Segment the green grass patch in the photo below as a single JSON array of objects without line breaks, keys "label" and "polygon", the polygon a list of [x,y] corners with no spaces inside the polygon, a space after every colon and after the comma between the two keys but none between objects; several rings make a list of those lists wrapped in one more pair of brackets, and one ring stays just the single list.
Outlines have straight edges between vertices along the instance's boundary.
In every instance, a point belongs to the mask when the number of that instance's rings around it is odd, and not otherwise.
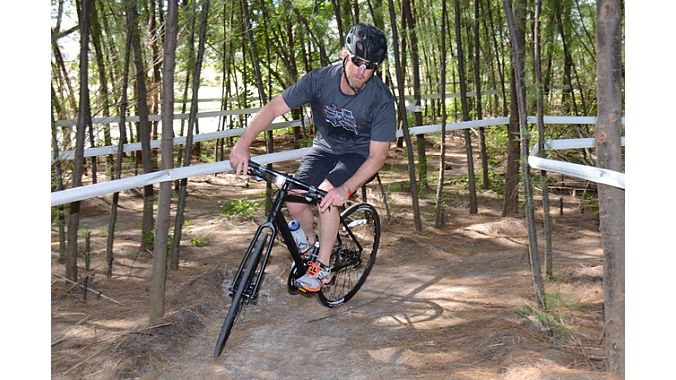
[{"label": "green grass patch", "polygon": [[565,343],[571,339],[572,335],[571,331],[565,326],[560,310],[548,310],[544,311],[536,308],[530,305],[525,305],[525,306],[516,310],[515,313],[519,316],[530,321],[533,324],[541,331],[552,337],[556,342]]},{"label": "green grass patch", "polygon": [[219,203],[221,215],[227,218],[237,217],[242,218],[251,218],[254,214],[261,206],[261,202],[245,199],[229,199]]},{"label": "green grass patch", "polygon": [[573,300],[571,295],[556,290],[552,292],[545,294],[544,298],[545,306],[548,308],[546,309],[560,312],[563,310],[569,310],[576,311],[584,309],[585,304]]},{"label": "green grass patch", "polygon": [[410,192],[410,182],[408,181],[399,181],[397,182],[393,182],[389,183],[386,187],[386,191],[389,192]]},{"label": "green grass patch", "polygon": [[210,241],[210,236],[208,235],[198,235],[198,236],[191,238],[190,243],[191,241],[191,246],[196,247],[205,247],[209,245]]},{"label": "green grass patch", "polygon": [[152,248],[154,247],[154,241],[155,239],[154,230],[152,231],[150,231],[143,236],[143,240],[146,245]]},{"label": "green grass patch", "polygon": [[572,337],[572,331],[566,326],[567,322],[574,313],[581,310],[590,305],[577,301],[573,295],[554,290],[549,292],[544,295],[545,310],[538,309],[529,304],[516,310],[516,314],[525,319],[527,319],[541,330],[549,335],[558,342],[565,343],[569,341]]}]

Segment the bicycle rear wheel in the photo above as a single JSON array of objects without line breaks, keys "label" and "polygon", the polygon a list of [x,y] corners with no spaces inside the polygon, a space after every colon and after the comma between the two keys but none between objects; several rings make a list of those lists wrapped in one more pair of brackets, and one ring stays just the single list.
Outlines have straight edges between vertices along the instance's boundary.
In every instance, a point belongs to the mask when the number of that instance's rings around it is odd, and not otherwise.
[{"label": "bicycle rear wheel", "polygon": [[341,224],[339,228],[337,240],[332,253],[330,262],[332,270],[330,283],[317,293],[318,300],[327,307],[334,307],[342,305],[353,297],[364,283],[374,265],[379,244],[380,234],[380,219],[375,209],[370,204],[360,203],[352,206],[341,213]]},{"label": "bicycle rear wheel", "polygon": [[249,289],[258,263],[262,254],[268,235],[264,233],[259,235],[258,239],[254,245],[252,251],[244,257],[247,261],[243,268],[239,279],[234,282],[232,301],[217,340],[213,356],[218,357],[221,353],[230,334],[235,321],[243,306],[246,296],[245,292]]}]

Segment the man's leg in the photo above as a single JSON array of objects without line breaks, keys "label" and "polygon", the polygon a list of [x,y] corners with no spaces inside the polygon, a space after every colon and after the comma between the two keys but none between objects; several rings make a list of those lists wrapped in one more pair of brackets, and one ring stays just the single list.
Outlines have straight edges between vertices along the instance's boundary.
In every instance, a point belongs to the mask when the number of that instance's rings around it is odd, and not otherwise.
[{"label": "man's leg", "polygon": [[287,202],[287,208],[292,218],[300,222],[301,227],[305,234],[310,245],[314,244],[315,240],[314,227],[314,217],[313,212],[309,204],[301,203],[297,203]]},{"label": "man's leg", "polygon": [[[320,240],[318,258],[316,263],[311,263],[306,274],[296,281],[296,286],[308,292],[315,292],[320,291],[323,284],[329,281],[331,270],[329,266],[331,253],[336,240],[340,222],[340,215],[338,207],[331,207],[326,209],[323,213],[320,210],[319,237]],[[334,188],[334,183],[337,186],[343,183],[354,174],[365,160],[364,157],[354,154],[341,156],[336,163],[334,168],[329,172],[325,180],[318,187],[326,192]]]},{"label": "man's leg", "polygon": [[[304,156],[296,173],[295,178],[308,184],[315,186],[319,186],[333,168],[335,159],[332,155],[314,148]],[[287,202],[286,206],[292,218],[298,220],[311,246],[315,242],[314,221],[313,211],[310,205],[302,203]],[[303,194],[302,190],[291,190],[295,194]]]},{"label": "man's leg", "polygon": [[[331,252],[336,241],[340,220],[339,207],[331,207],[330,209],[319,215],[320,222],[319,227],[320,234],[319,235],[320,243],[318,259],[321,263],[327,266],[329,265]],[[320,185],[320,189],[327,191],[331,190],[333,187],[329,181],[326,180]]]}]

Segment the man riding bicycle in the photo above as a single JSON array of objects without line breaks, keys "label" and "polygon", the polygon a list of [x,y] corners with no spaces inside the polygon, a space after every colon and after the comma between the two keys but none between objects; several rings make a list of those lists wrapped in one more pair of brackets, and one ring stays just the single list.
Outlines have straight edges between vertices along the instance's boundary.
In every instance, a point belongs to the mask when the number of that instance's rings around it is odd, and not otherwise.
[{"label": "man riding bicycle", "polygon": [[351,28],[346,38],[345,46],[340,53],[341,62],[311,71],[274,98],[255,115],[231,152],[230,163],[236,175],[247,173],[250,156],[249,147],[258,135],[277,117],[305,104],[310,104],[316,132],[310,152],[303,157],[295,178],[328,192],[319,205],[319,245],[315,244],[317,238],[314,232],[314,216],[310,205],[303,203],[287,202],[287,208],[291,216],[299,221],[311,248],[317,255],[317,262],[311,263],[305,275],[295,281],[297,287],[308,292],[317,292],[328,279],[331,270],[328,264],[338,231],[340,215],[338,208],[346,202],[353,192],[374,177],[386,160],[390,143],[396,136],[396,118],[392,94],[375,72],[386,56],[387,45],[384,33],[374,26],[360,23]]}]

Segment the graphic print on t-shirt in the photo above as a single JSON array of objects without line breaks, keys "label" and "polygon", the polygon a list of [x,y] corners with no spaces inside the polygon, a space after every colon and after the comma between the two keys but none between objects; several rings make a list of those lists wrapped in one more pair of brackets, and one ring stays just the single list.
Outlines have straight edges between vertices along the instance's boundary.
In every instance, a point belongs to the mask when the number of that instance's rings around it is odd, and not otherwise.
[{"label": "graphic print on t-shirt", "polygon": [[342,109],[337,107],[333,104],[324,106],[324,112],[327,122],[331,124],[335,128],[342,128],[347,131],[351,132],[355,135],[358,135],[359,132],[357,126],[356,121],[351,111],[346,109]]}]

